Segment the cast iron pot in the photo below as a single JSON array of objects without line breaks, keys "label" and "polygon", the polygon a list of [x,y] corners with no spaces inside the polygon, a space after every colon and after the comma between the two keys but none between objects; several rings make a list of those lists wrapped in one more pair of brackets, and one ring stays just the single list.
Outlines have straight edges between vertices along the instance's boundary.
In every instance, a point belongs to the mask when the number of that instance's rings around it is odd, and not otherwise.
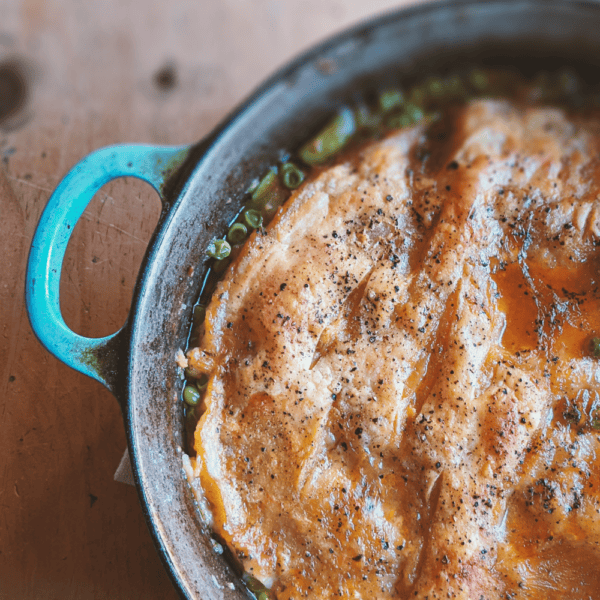
[{"label": "cast iron pot", "polygon": [[[54,191],[38,225],[31,248],[26,283],[27,308],[33,329],[47,349],[70,366],[103,383],[115,395],[122,407],[135,479],[149,528],[169,574],[183,598],[208,600],[248,598],[234,566],[215,550],[216,544],[200,518],[182,472],[182,382],[175,359],[177,349],[185,347],[192,311],[206,267],[205,249],[212,237],[221,236],[241,206],[248,183],[278,161],[282,149],[294,151],[343,103],[361,91],[375,89],[378,84],[447,69],[461,63],[511,64],[528,69],[574,65],[588,73],[600,72],[596,59],[600,54],[600,4],[565,0],[493,1],[458,1],[423,5],[387,15],[331,39],[284,68],[255,93],[207,139],[191,147],[118,146],[101,149],[79,162]],[[143,262],[127,323],[119,332],[101,339],[86,339],[69,330],[61,316],[59,300],[60,273],[67,243],[77,221],[97,190],[107,182],[123,175],[137,177],[150,183],[162,197],[163,211]]]}]

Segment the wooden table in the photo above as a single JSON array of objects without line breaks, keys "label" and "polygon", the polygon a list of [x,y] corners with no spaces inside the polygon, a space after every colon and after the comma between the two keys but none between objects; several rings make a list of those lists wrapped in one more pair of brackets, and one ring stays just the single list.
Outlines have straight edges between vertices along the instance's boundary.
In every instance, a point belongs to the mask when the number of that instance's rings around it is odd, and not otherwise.
[{"label": "wooden table", "polygon": [[[99,3],[73,0],[3,0],[0,11],[0,373],[0,599],[164,599],[177,597],[154,549],[139,507],[136,490],[112,479],[126,444],[120,412],[114,397],[99,384],[67,368],[42,348],[30,329],[23,299],[25,264],[34,229],[50,193],[73,164],[93,150],[104,145],[127,142],[171,144],[191,143],[203,137],[267,75],[311,44],[363,18],[408,2],[389,0],[202,0],[107,0]],[[159,214],[160,201],[148,185],[134,180],[118,180],[99,191],[73,233],[62,274],[62,308],[66,323],[83,336],[101,336],[115,331],[126,319],[137,270]]]}]

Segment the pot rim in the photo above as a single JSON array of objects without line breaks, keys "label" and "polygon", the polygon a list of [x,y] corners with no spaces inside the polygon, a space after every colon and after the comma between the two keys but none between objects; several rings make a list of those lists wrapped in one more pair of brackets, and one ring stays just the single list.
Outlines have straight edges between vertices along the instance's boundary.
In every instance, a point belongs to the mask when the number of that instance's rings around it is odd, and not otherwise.
[{"label": "pot rim", "polygon": [[122,405],[133,473],[143,511],[152,537],[174,586],[182,597],[191,600],[198,597],[188,583],[174,557],[170,540],[166,538],[156,517],[154,500],[146,485],[142,465],[141,448],[136,437],[135,407],[132,368],[133,357],[138,350],[135,344],[141,324],[139,319],[145,288],[151,267],[180,206],[184,197],[189,193],[195,174],[211,154],[228,131],[241,124],[246,114],[256,105],[276,86],[293,78],[305,65],[316,62],[326,54],[358,38],[368,38],[371,33],[390,23],[425,17],[442,9],[455,9],[509,5],[527,7],[542,6],[549,10],[566,6],[579,10],[600,12],[600,3],[588,0],[491,0],[435,0],[385,12],[354,25],[318,43],[287,63],[264,81],[239,104],[200,142],[193,146],[188,160],[172,179],[164,213],[160,220],[141,267],[133,297],[129,323],[126,328],[128,340],[123,347],[123,362],[126,375],[122,390],[115,392]]}]

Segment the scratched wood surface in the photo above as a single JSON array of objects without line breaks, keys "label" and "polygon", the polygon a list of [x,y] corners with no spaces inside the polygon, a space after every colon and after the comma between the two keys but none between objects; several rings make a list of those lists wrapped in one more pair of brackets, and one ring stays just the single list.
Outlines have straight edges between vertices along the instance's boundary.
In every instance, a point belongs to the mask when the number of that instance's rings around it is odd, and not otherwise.
[{"label": "scratched wood surface", "polygon": [[[135,489],[112,480],[126,442],[117,402],[101,385],[67,368],[42,348],[29,327],[23,300],[25,264],[34,229],[49,195],[71,166],[91,151],[107,144],[134,142],[169,144],[191,143],[203,137],[262,80],[297,53],[345,26],[409,1],[365,0],[109,0],[98,2],[71,0],[3,0],[0,4],[0,594],[0,599],[164,599],[177,597],[155,551],[141,513]],[[61,282],[62,308],[66,322],[78,333],[95,337],[114,332],[125,321],[139,264],[158,216],[159,201],[148,185],[132,180],[120,180],[104,187],[96,196],[74,231],[67,253]]]}]

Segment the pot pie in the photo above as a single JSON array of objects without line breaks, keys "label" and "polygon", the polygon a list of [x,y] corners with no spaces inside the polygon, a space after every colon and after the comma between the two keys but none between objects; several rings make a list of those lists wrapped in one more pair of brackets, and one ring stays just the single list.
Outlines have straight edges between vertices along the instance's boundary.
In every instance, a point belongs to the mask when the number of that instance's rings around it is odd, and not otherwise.
[{"label": "pot pie", "polygon": [[187,473],[214,529],[263,588],[262,597],[282,600],[319,599],[600,599],[600,361],[600,295],[598,274],[600,235],[600,121],[596,115],[514,99],[481,98],[447,108],[439,118],[402,127],[322,165],[294,192],[270,224],[251,235],[214,291],[197,345],[188,351],[186,364],[207,382]]}]

